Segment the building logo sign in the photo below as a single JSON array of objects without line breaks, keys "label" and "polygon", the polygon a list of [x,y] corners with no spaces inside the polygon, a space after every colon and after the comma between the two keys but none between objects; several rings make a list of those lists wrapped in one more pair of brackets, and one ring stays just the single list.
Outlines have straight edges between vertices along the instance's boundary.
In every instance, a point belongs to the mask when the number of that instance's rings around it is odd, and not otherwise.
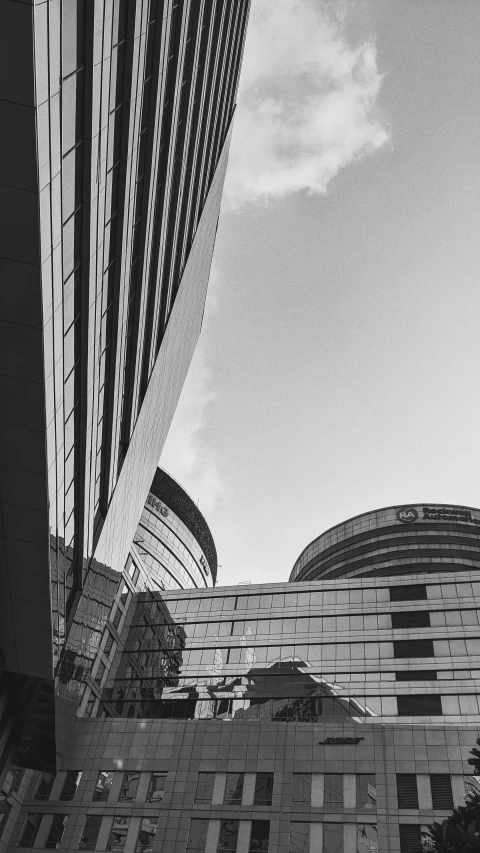
[{"label": "building logo sign", "polygon": [[416,509],[412,507],[407,508],[403,509],[397,511],[397,518],[400,522],[404,523],[415,522],[418,518],[418,513]]},{"label": "building logo sign", "polygon": [[470,509],[458,507],[430,507],[424,506],[420,509],[421,517],[418,510],[413,507],[399,509],[396,514],[398,521],[405,523],[415,522],[420,516],[423,520],[444,521],[448,521],[478,525],[480,526],[480,517],[473,515]]},{"label": "building logo sign", "polygon": [[365,741],[363,737],[329,737],[322,741],[318,741],[319,745],[358,745],[361,741]]},{"label": "building logo sign", "polygon": [[149,493],[147,500],[147,504],[153,507],[165,517],[169,515],[169,511],[167,507],[157,498],[153,494]]}]

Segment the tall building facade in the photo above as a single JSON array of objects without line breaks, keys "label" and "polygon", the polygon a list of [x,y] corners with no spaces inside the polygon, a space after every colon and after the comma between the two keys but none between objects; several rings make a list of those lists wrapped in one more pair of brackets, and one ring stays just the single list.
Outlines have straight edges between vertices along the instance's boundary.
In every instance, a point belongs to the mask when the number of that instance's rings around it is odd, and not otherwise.
[{"label": "tall building facade", "polygon": [[[404,564],[393,563],[385,574],[353,574],[359,554],[352,548],[340,574],[333,579],[246,586],[133,593],[118,625],[110,670],[97,686],[95,705],[81,708],[56,776],[31,779],[11,839],[11,846],[142,853],[258,853],[416,853],[425,826],[446,817],[479,782],[468,761],[479,730],[480,569],[467,563],[437,568],[417,563],[418,541],[404,548]],[[428,519],[432,533],[446,521],[454,533],[479,515],[478,510],[439,506],[443,518]],[[399,529],[416,523],[417,507],[397,507]],[[391,539],[384,534],[380,510],[377,533],[383,551],[394,553],[396,524]],[[368,537],[375,534],[375,513],[369,513]],[[347,543],[355,526],[347,522],[344,539]],[[371,568],[378,566],[373,547]]]},{"label": "tall building facade", "polygon": [[0,780],[11,763],[36,768],[55,765],[55,752],[68,738],[68,707],[77,707],[79,692],[70,685],[84,680],[113,604],[134,593],[122,574],[200,330],[221,198],[248,11],[248,0],[46,0],[34,4],[5,0],[0,11],[2,148],[0,160],[1,382],[0,488],[2,517],[0,647],[2,654]]}]

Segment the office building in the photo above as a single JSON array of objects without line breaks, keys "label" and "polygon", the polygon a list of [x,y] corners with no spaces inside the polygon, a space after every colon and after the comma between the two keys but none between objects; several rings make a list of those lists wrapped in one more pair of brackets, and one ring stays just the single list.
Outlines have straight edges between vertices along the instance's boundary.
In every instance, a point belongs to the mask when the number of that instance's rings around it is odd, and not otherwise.
[{"label": "office building", "polygon": [[208,587],[215,584],[217,572],[217,558],[215,545],[208,525],[195,503],[177,482],[164,471],[158,468],[151,486],[133,542],[131,553],[132,564],[136,567],[128,569],[132,576],[144,574],[143,588],[158,590]]},{"label": "office building", "polygon": [[[117,629],[110,670],[97,685],[95,703],[81,709],[55,777],[31,779],[11,840],[13,846],[49,847],[55,838],[59,850],[85,849],[123,853],[214,853],[218,851],[295,853],[416,853],[424,826],[447,817],[464,800],[465,790],[479,786],[467,761],[479,729],[480,570],[470,563],[480,511],[456,507],[440,507],[428,521],[433,540],[446,522],[453,539],[465,534],[464,564],[443,565],[441,548],[430,565],[419,562],[419,541],[402,542],[404,564],[398,563],[399,540],[415,522],[416,506],[367,514],[338,528],[335,547],[340,549],[341,528],[350,554],[336,578],[275,584],[132,593]],[[362,518],[369,537],[374,537],[377,517],[378,551],[397,555],[383,574],[353,574],[359,556],[350,539]],[[372,569],[379,565],[371,543]],[[392,537],[384,536],[386,514]]]},{"label": "office building", "polygon": [[362,514],[332,528],[313,540],[302,552],[294,564],[290,577],[291,581],[326,579],[341,577],[384,577],[417,571],[456,571],[480,569],[480,511],[474,508],[448,505],[430,504],[385,508]]},{"label": "office building", "polygon": [[0,600],[1,697],[0,783],[12,765],[51,770],[67,742],[70,722],[113,603],[122,611],[133,584],[123,591],[122,575],[201,326],[227,158],[248,10],[248,0],[48,0],[32,3],[4,0],[0,12],[0,108],[2,124],[0,167],[0,314],[2,349],[0,439],[0,488],[2,520],[2,593]]}]

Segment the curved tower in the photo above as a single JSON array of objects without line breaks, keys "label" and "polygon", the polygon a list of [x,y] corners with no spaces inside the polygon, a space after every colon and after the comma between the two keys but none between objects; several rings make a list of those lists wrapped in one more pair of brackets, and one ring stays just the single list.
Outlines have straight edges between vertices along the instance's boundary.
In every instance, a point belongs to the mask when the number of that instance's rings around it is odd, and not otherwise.
[{"label": "curved tower", "polygon": [[475,508],[440,504],[414,504],[382,508],[356,516],[331,528],[309,543],[297,559],[290,574],[290,581],[332,580],[336,578],[359,577],[381,577],[419,572],[434,572],[472,570],[480,568],[480,510]]},{"label": "curved tower", "polygon": [[217,555],[213,538],[207,523],[193,501],[180,485],[162,469],[157,468],[140,520],[133,542],[129,572],[132,578],[138,572],[134,582],[138,589],[138,580],[143,572],[145,586],[152,590],[199,588],[209,587],[215,585],[217,570]]}]

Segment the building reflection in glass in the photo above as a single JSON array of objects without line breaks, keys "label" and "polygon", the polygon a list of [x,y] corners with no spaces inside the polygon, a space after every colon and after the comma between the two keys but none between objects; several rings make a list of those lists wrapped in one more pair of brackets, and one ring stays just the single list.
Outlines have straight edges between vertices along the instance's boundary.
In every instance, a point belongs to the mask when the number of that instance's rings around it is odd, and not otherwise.
[{"label": "building reflection in glass", "polygon": [[[160,594],[140,596],[118,665],[103,694],[102,715],[166,719],[273,720],[281,722],[317,721],[335,718],[360,722],[375,714],[356,699],[339,695],[334,684],[319,674],[315,674],[309,662],[278,647],[276,659],[267,663],[257,660],[258,649],[252,645],[252,630],[247,624],[235,650],[226,648],[224,633],[210,637],[210,649],[204,663],[197,665],[195,673],[190,663],[188,675],[182,670],[185,655],[193,649],[186,633],[192,634],[192,624],[176,624]],[[233,667],[238,673],[232,673],[230,651],[242,653],[234,657],[242,664]]]}]

